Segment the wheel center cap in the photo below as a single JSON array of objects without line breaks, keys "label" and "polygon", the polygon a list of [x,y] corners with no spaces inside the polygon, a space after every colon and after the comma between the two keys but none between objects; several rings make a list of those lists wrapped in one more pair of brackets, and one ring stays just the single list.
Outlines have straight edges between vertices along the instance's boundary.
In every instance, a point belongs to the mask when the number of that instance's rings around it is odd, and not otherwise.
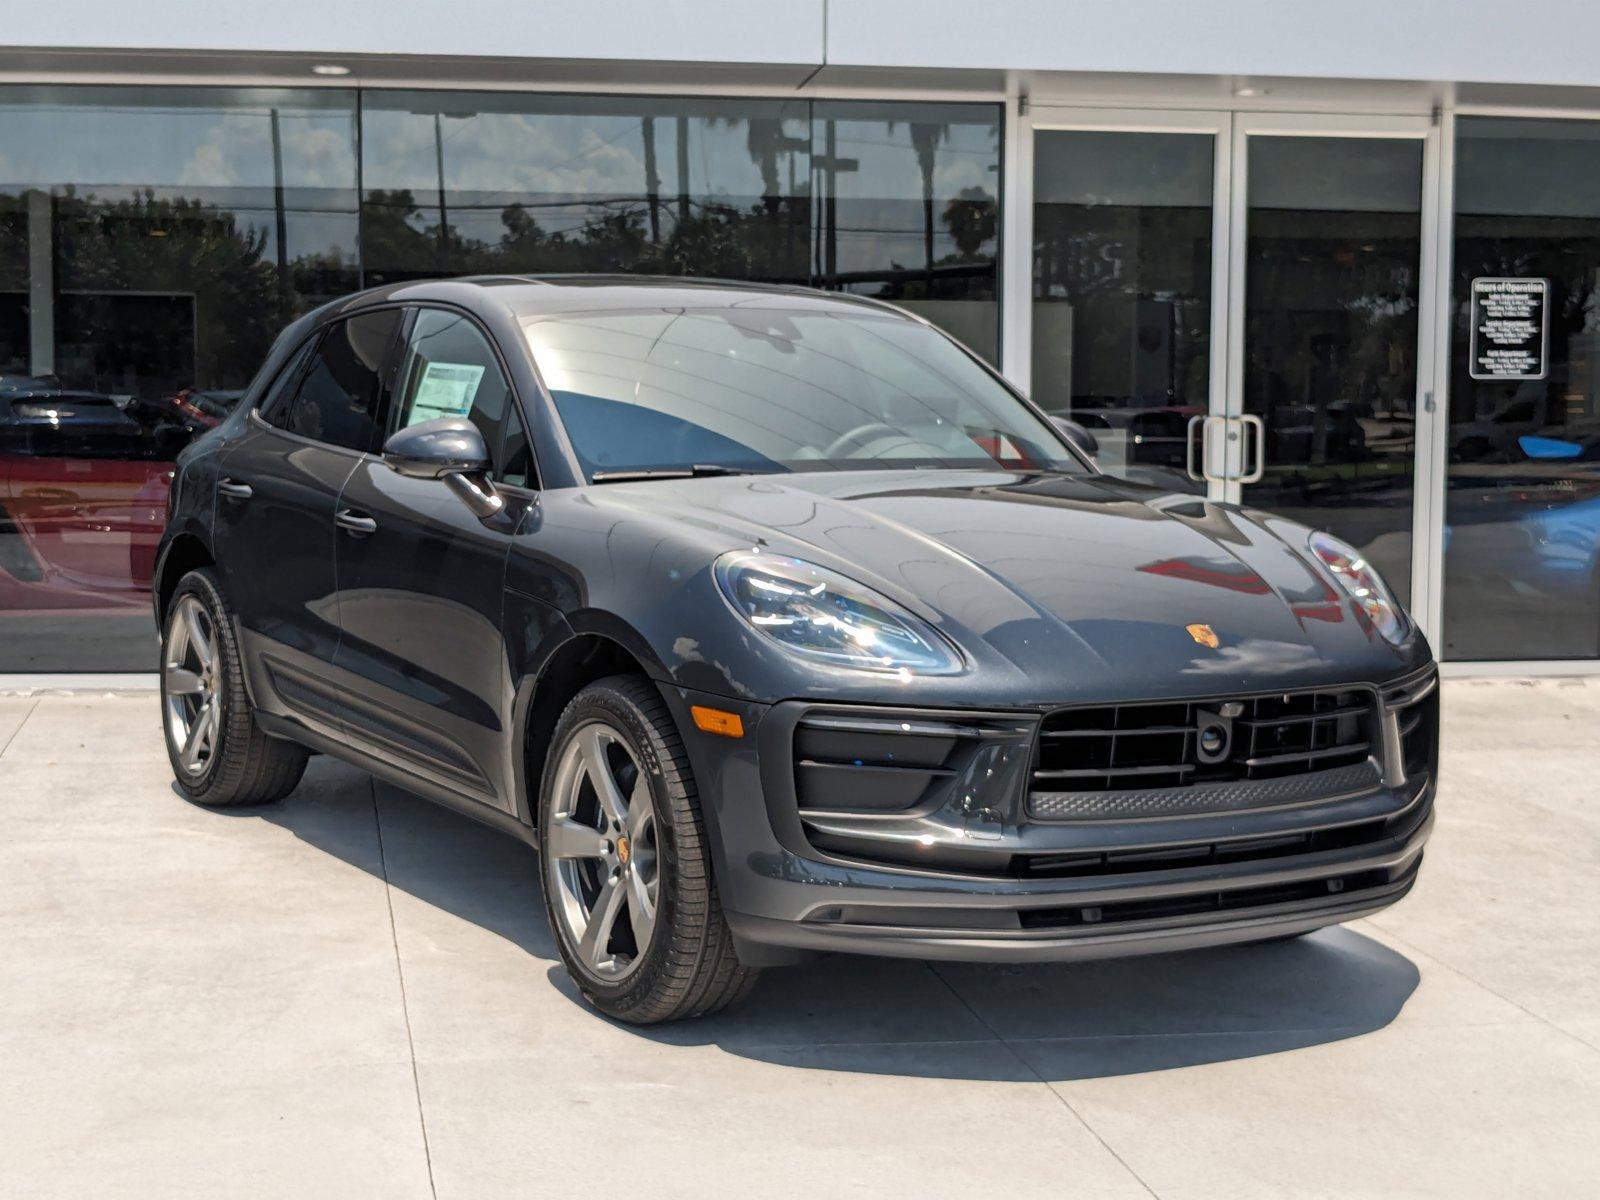
[{"label": "wheel center cap", "polygon": [[619,860],[622,865],[627,865],[630,859],[631,853],[631,849],[627,838],[618,836],[616,843],[616,853]]}]

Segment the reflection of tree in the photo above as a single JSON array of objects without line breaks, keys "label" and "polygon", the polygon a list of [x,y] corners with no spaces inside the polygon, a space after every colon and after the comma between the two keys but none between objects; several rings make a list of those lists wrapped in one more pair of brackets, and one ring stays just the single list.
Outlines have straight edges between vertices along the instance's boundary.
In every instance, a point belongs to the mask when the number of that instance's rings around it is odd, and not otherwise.
[{"label": "reflection of tree", "polygon": [[[652,237],[649,195],[556,205],[564,215],[577,208],[584,219],[576,228],[552,231],[538,218],[534,202],[520,201],[500,209],[502,233],[495,242],[461,236],[458,225],[452,224],[443,250],[448,274],[616,272],[803,281],[808,277],[803,263],[794,261],[795,246],[802,244],[808,207],[802,198],[771,197],[746,207],[730,202],[693,200],[664,236]],[[433,211],[421,208],[409,191],[370,192],[364,214],[363,246],[370,272],[377,278],[394,279],[431,275],[440,254],[441,229]],[[470,206],[465,199],[451,206],[454,212]]]},{"label": "reflection of tree", "polygon": [[970,187],[963,190],[945,206],[943,220],[958,251],[959,260],[969,262],[979,261],[987,257],[984,253],[985,247],[996,237],[998,230],[998,209],[993,197],[980,187]]},{"label": "reflection of tree", "polygon": [[[122,200],[105,202],[69,189],[55,201],[63,290],[193,297],[194,378],[161,381],[168,384],[214,387],[239,386],[258,366],[276,332],[292,314],[282,311],[275,266],[264,257],[268,242],[266,231],[239,227],[236,215],[194,198],[159,198],[149,189]],[[138,337],[155,337],[154,330],[132,329],[121,332]]]},{"label": "reflection of tree", "polygon": [[[935,175],[939,145],[950,136],[949,124],[911,121],[909,125],[910,140],[917,160],[921,182],[924,242],[924,259],[930,292],[932,287],[934,264],[935,190]],[[888,131],[892,134],[897,123],[891,120],[888,124]]]}]

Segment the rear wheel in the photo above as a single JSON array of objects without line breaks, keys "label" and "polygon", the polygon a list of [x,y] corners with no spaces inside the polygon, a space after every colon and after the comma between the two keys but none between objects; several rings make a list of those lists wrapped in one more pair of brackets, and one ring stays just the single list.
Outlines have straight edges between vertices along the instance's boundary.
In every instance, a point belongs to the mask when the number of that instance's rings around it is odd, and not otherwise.
[{"label": "rear wheel", "polygon": [[585,997],[605,1014],[637,1025],[718,1012],[746,995],[757,973],[739,964],[719,901],[698,800],[681,740],[663,702],[647,679],[619,675],[590,684],[567,706],[555,729],[540,792],[539,837],[545,907],[564,962]]},{"label": "rear wheel", "polygon": [[282,798],[299,783],[308,757],[306,749],[265,735],[258,726],[243,681],[243,665],[227,604],[210,569],[190,571],[179,581],[168,610],[162,644],[161,699],[166,743],[176,782],[187,797],[198,804],[216,807],[266,803]]}]

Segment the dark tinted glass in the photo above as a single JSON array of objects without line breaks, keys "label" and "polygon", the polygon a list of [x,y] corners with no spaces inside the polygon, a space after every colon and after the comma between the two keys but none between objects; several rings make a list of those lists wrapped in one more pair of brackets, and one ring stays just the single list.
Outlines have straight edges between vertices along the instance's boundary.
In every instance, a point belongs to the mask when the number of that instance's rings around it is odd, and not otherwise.
[{"label": "dark tinted glass", "polygon": [[291,404],[306,363],[317,346],[317,339],[313,337],[307,340],[282,367],[258,405],[258,411],[263,419],[276,426],[285,426],[289,417]]},{"label": "dark tinted glass", "polygon": [[356,99],[353,90],[32,86],[0,88],[0,394],[24,385],[116,410],[99,423],[81,420],[27,433],[28,461],[15,467],[9,496],[0,488],[0,670],[147,671],[155,667],[148,589],[173,459],[193,437],[223,421],[285,323],[324,300],[357,289]]},{"label": "dark tinted glass", "polygon": [[513,396],[497,359],[483,333],[466,316],[446,310],[426,309],[419,312],[407,342],[406,353],[397,379],[394,429],[448,417],[466,417],[474,423],[494,456],[497,475],[504,465],[501,449],[502,431]]},{"label": "dark tinted glass", "polygon": [[499,475],[500,479],[507,484],[524,487],[536,487],[536,478],[533,466],[531,448],[524,423],[514,404],[510,409],[502,449],[503,463]]},{"label": "dark tinted glass", "polygon": [[1099,464],[1114,473],[1131,464],[1181,470],[1185,463],[1185,431],[1189,417],[1209,411],[1214,135],[1088,131],[1041,131],[1035,137],[1034,254],[1032,396],[1043,408],[1087,427],[1098,442]]},{"label": "dark tinted glass", "polygon": [[[1457,123],[1453,312],[1444,575],[1444,652],[1457,659],[1556,659],[1600,656],[1600,216],[1600,128],[1591,122],[1462,117]],[[1548,281],[1546,356],[1543,378],[1474,379],[1470,367],[1470,297],[1476,277]]]},{"label": "dark tinted glass", "polygon": [[1409,598],[1412,547],[1423,148],[1420,139],[1256,136],[1249,138],[1249,199],[1245,310],[1244,412],[1263,418],[1266,434],[1263,480],[1243,488],[1244,501],[1339,536],[1364,552],[1403,601]]},{"label": "dark tinted glass", "polygon": [[388,309],[340,321],[327,330],[305,373],[286,426],[289,431],[327,444],[365,452],[376,448],[377,418],[382,386],[382,374],[400,318],[400,309]]}]

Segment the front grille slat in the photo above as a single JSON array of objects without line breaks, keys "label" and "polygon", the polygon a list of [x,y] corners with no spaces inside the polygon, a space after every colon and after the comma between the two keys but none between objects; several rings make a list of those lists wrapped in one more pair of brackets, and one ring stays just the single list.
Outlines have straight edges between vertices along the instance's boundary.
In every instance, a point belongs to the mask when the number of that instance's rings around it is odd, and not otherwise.
[{"label": "front grille slat", "polygon": [[1367,751],[1369,748],[1366,742],[1346,745],[1343,744],[1308,752],[1293,752],[1275,755],[1247,757],[1240,761],[1247,767],[1273,766],[1288,763],[1314,763],[1328,758],[1349,756],[1354,753]]},{"label": "front grille slat", "polygon": [[1192,765],[1185,764],[1176,766],[1139,766],[1075,769],[1039,770],[1032,773],[1035,780],[1048,780],[1082,778],[1116,778],[1189,772],[1197,768]]},{"label": "front grille slat", "polygon": [[[1190,789],[1203,784],[1246,783],[1330,771],[1369,763],[1376,740],[1376,696],[1369,688],[1350,688],[1166,702],[1148,702],[1063,709],[1047,715],[1041,727],[1031,792],[1048,794],[1114,792],[1134,778],[1143,789]],[[1222,747],[1209,744],[1202,755],[1201,732],[1215,741],[1218,728],[1224,732]]]}]

